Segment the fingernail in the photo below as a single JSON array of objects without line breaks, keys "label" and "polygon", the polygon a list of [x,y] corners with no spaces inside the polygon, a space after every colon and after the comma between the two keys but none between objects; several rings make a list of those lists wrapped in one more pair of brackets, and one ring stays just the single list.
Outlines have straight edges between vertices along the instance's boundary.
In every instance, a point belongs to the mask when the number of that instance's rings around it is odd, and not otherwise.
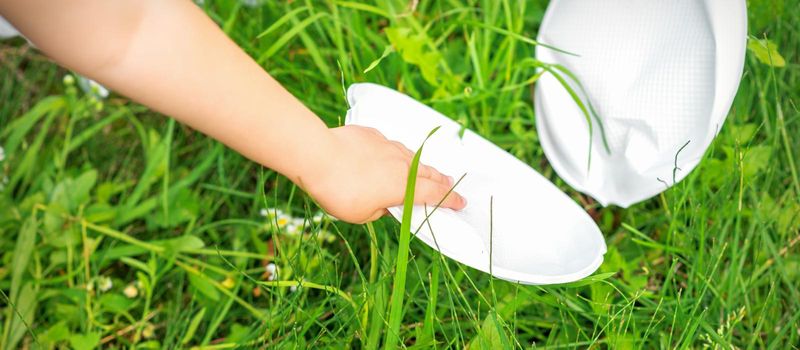
[{"label": "fingernail", "polygon": [[467,205],[467,201],[465,197],[461,196],[460,196],[462,203],[462,209],[466,207]]},{"label": "fingernail", "polygon": [[448,180],[448,185],[452,187],[454,183],[454,178],[451,176],[447,176]]}]

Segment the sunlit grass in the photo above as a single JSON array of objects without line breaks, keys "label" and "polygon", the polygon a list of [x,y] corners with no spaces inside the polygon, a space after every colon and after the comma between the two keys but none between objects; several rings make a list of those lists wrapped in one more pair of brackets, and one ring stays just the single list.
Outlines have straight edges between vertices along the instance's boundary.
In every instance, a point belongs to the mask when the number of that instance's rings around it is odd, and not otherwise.
[{"label": "sunlit grass", "polygon": [[533,59],[535,33],[545,6],[537,1],[439,1],[366,3],[351,1],[268,1],[257,7],[205,0],[204,10],[244,49],[331,126],[341,125],[347,106],[342,87],[362,80],[387,85],[416,97],[531,164],[585,207],[604,232],[610,250],[595,277],[562,286],[522,286],[499,280],[450,260],[412,238],[413,233],[389,217],[368,225],[349,225],[321,216],[314,202],[286,179],[239,156],[218,143],[114,94],[101,104],[62,80],[65,73],[20,39],[0,42],[0,182],[0,348],[199,348],[334,347],[575,348],[596,347],[625,348],[789,348],[800,343],[800,196],[796,168],[800,146],[800,64],[799,2],[750,1],[750,35],[760,40],[768,38],[784,61],[784,67],[769,67],[769,49],[748,55],[742,84],[727,120],[700,166],[682,181],[658,197],[627,209],[602,207],[567,187],[546,164],[533,123],[532,86],[541,75],[542,63]]}]

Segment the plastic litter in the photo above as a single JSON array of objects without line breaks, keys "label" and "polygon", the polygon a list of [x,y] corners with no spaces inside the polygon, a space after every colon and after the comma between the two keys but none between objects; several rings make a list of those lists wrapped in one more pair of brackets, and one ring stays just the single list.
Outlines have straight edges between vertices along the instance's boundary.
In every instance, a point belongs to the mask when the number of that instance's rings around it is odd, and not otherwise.
[{"label": "plastic litter", "polygon": [[[571,199],[528,165],[468,129],[459,137],[460,125],[441,114],[408,96],[383,86],[365,83],[351,85],[346,94],[351,108],[347,114],[346,123],[376,128],[388,138],[402,143],[411,150],[417,150],[429,132],[437,126],[442,127],[426,142],[421,161],[456,179],[465,175],[455,189],[468,200],[468,207],[458,212],[449,209],[415,206],[412,219],[412,233],[418,229],[417,238],[450,258],[503,279],[528,284],[547,284],[564,283],[580,279],[593,273],[602,262],[606,247],[602,234],[588,214]],[[388,210],[396,218],[401,218],[403,207],[393,207]],[[426,213],[430,215],[425,223]]]},{"label": "plastic litter", "polygon": [[603,1],[553,0],[548,7],[539,32],[538,41],[578,55],[570,55],[540,46],[536,48],[536,58],[543,62],[562,65],[575,74],[583,86],[586,95],[573,83],[574,90],[595,109],[611,152],[605,150],[599,121],[593,118],[593,134],[589,164],[589,131],[585,116],[563,86],[550,74],[545,74],[537,83],[535,94],[538,133],[546,156],[560,177],[574,188],[591,196],[604,205],[614,204],[625,207],[658,194],[682,179],[696,166],[723,123],[736,93],[743,69],[747,32],[745,0],[685,0],[659,1],[607,0]]},{"label": "plastic litter", "polygon": [[0,15],[0,39],[4,39],[17,36],[20,35],[18,31],[8,22],[2,17]]}]

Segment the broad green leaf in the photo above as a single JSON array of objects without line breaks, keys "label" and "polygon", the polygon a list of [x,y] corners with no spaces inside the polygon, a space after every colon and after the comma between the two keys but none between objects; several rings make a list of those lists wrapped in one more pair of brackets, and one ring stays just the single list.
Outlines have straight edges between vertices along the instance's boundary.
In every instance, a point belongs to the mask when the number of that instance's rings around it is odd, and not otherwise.
[{"label": "broad green leaf", "polygon": [[6,346],[5,350],[17,349],[16,346],[26,333],[31,331],[30,327],[33,326],[35,312],[38,305],[37,291],[32,282],[28,282],[23,285],[20,291],[19,296],[14,304],[15,308],[7,308],[10,314],[11,321],[9,326]]},{"label": "broad green leaf", "polygon": [[84,204],[88,201],[91,189],[94,187],[97,179],[97,171],[93,169],[85,172],[75,179],[68,182],[69,188],[64,189],[71,206],[70,209],[74,211],[78,207]]},{"label": "broad green leaf", "polygon": [[93,223],[98,223],[111,222],[117,217],[118,211],[117,207],[112,206],[106,203],[93,203],[88,206],[85,210],[83,215],[86,220]]},{"label": "broad green leaf", "polygon": [[761,39],[749,38],[747,46],[749,51],[753,53],[759,61],[773,67],[785,67],[785,60],[779,52],[776,44],[767,39]]},{"label": "broad green leaf", "polygon": [[102,203],[109,203],[110,199],[114,193],[115,185],[113,182],[104,182],[97,186],[96,192],[97,202]]},{"label": "broad green leaf", "polygon": [[509,339],[500,325],[494,313],[490,313],[484,320],[481,325],[479,333],[473,338],[469,345],[468,349],[482,350],[505,349],[509,348]]},{"label": "broad green leaf", "polygon": [[71,334],[67,325],[67,322],[62,320],[49,327],[47,330],[38,336],[40,343],[52,345],[58,342],[66,340],[71,336]]},{"label": "broad green leaf", "polygon": [[56,213],[66,214],[68,212],[57,206],[51,205],[48,206],[49,212],[44,216],[43,225],[43,237],[45,243],[54,247],[60,248],[69,247],[67,246],[73,247],[81,241],[81,234],[78,226],[73,224],[67,223],[66,224],[62,216]]},{"label": "broad green leaf", "polygon": [[164,241],[158,244],[164,246],[168,250],[175,252],[180,252],[199,249],[203,248],[205,245],[201,239],[196,236],[192,235],[185,235],[176,238]]},{"label": "broad green leaf", "polygon": [[12,262],[12,274],[10,294],[10,299],[15,300],[18,294],[21,285],[23,281],[23,275],[27,268],[34,247],[36,236],[36,231],[38,223],[35,216],[30,216],[24,223],[18,235],[13,257]]},{"label": "broad green leaf", "polygon": [[733,135],[735,141],[739,144],[744,145],[748,144],[755,134],[757,130],[757,126],[751,122],[747,124],[739,125],[730,125],[731,131]]},{"label": "broad green leaf", "polygon": [[175,227],[183,223],[194,219],[198,216],[200,208],[201,198],[192,191],[187,188],[183,188],[167,196],[168,206],[166,213],[162,210],[157,211],[154,215],[149,216],[149,223],[160,228],[166,228]]},{"label": "broad green leaf", "polygon": [[442,59],[441,55],[437,52],[429,49],[430,40],[425,33],[413,33],[410,28],[392,28],[385,29],[388,38],[394,49],[398,51],[405,62],[418,66],[420,69],[424,79],[433,86],[437,87],[441,85],[441,80],[439,72],[439,64]]},{"label": "broad green leaf", "polygon": [[767,168],[769,164],[772,154],[772,150],[771,146],[759,145],[750,148],[745,151],[743,157],[743,174],[745,178],[750,178]]},{"label": "broad green leaf", "polygon": [[220,297],[219,292],[214,285],[205,278],[194,274],[189,274],[188,276],[190,284],[196,290],[210,299],[214,301],[219,301]]},{"label": "broad green leaf", "polygon": [[134,306],[135,300],[130,299],[116,293],[104,293],[96,300],[102,309],[110,312],[114,314],[123,314],[127,312]]},{"label": "broad green leaf", "polygon": [[227,340],[234,343],[246,340],[250,332],[249,328],[238,323],[233,323],[230,328],[230,332],[228,336],[227,335]]},{"label": "broad green leaf", "polygon": [[74,335],[69,338],[69,342],[71,346],[74,350],[91,350],[96,348],[99,344],[101,338],[101,334],[97,332],[91,332],[84,334],[78,334]]}]

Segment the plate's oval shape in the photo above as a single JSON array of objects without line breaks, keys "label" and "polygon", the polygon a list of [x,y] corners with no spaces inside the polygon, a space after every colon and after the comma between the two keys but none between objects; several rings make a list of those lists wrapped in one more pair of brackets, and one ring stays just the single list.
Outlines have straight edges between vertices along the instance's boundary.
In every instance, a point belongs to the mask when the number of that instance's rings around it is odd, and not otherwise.
[{"label": "plate's oval shape", "polygon": [[[529,166],[470,130],[459,136],[460,126],[452,120],[406,95],[382,86],[364,83],[352,85],[348,90],[348,98],[351,108],[347,113],[346,123],[372,127],[383,133],[388,139],[398,141],[413,150],[417,150],[432,129],[441,127],[426,143],[421,157],[421,161],[456,179],[464,177],[455,189],[468,200],[467,208],[458,212],[443,208],[434,209],[415,206],[412,218],[412,233],[416,231],[418,238],[450,258],[503,279],[528,284],[550,284],[571,282],[589,275],[599,267],[606,249],[602,234],[588,214],[569,197]],[[388,209],[395,218],[401,218],[402,206]]]},{"label": "plate's oval shape", "polygon": [[[696,166],[723,123],[736,93],[743,69],[747,33],[745,0],[603,0],[597,1],[553,0],[549,5],[538,35],[539,42],[567,51],[573,55],[538,46],[536,50],[536,58],[545,63],[561,65],[573,73],[581,83],[583,90],[568,76],[562,75],[586,103],[590,103],[596,113],[591,148],[587,119],[564,87],[550,74],[545,74],[537,83],[535,94],[537,128],[545,154],[560,177],[574,188],[590,195],[604,205],[613,204],[625,207],[656,195],[683,178]],[[603,133],[609,150],[603,146]]]}]

